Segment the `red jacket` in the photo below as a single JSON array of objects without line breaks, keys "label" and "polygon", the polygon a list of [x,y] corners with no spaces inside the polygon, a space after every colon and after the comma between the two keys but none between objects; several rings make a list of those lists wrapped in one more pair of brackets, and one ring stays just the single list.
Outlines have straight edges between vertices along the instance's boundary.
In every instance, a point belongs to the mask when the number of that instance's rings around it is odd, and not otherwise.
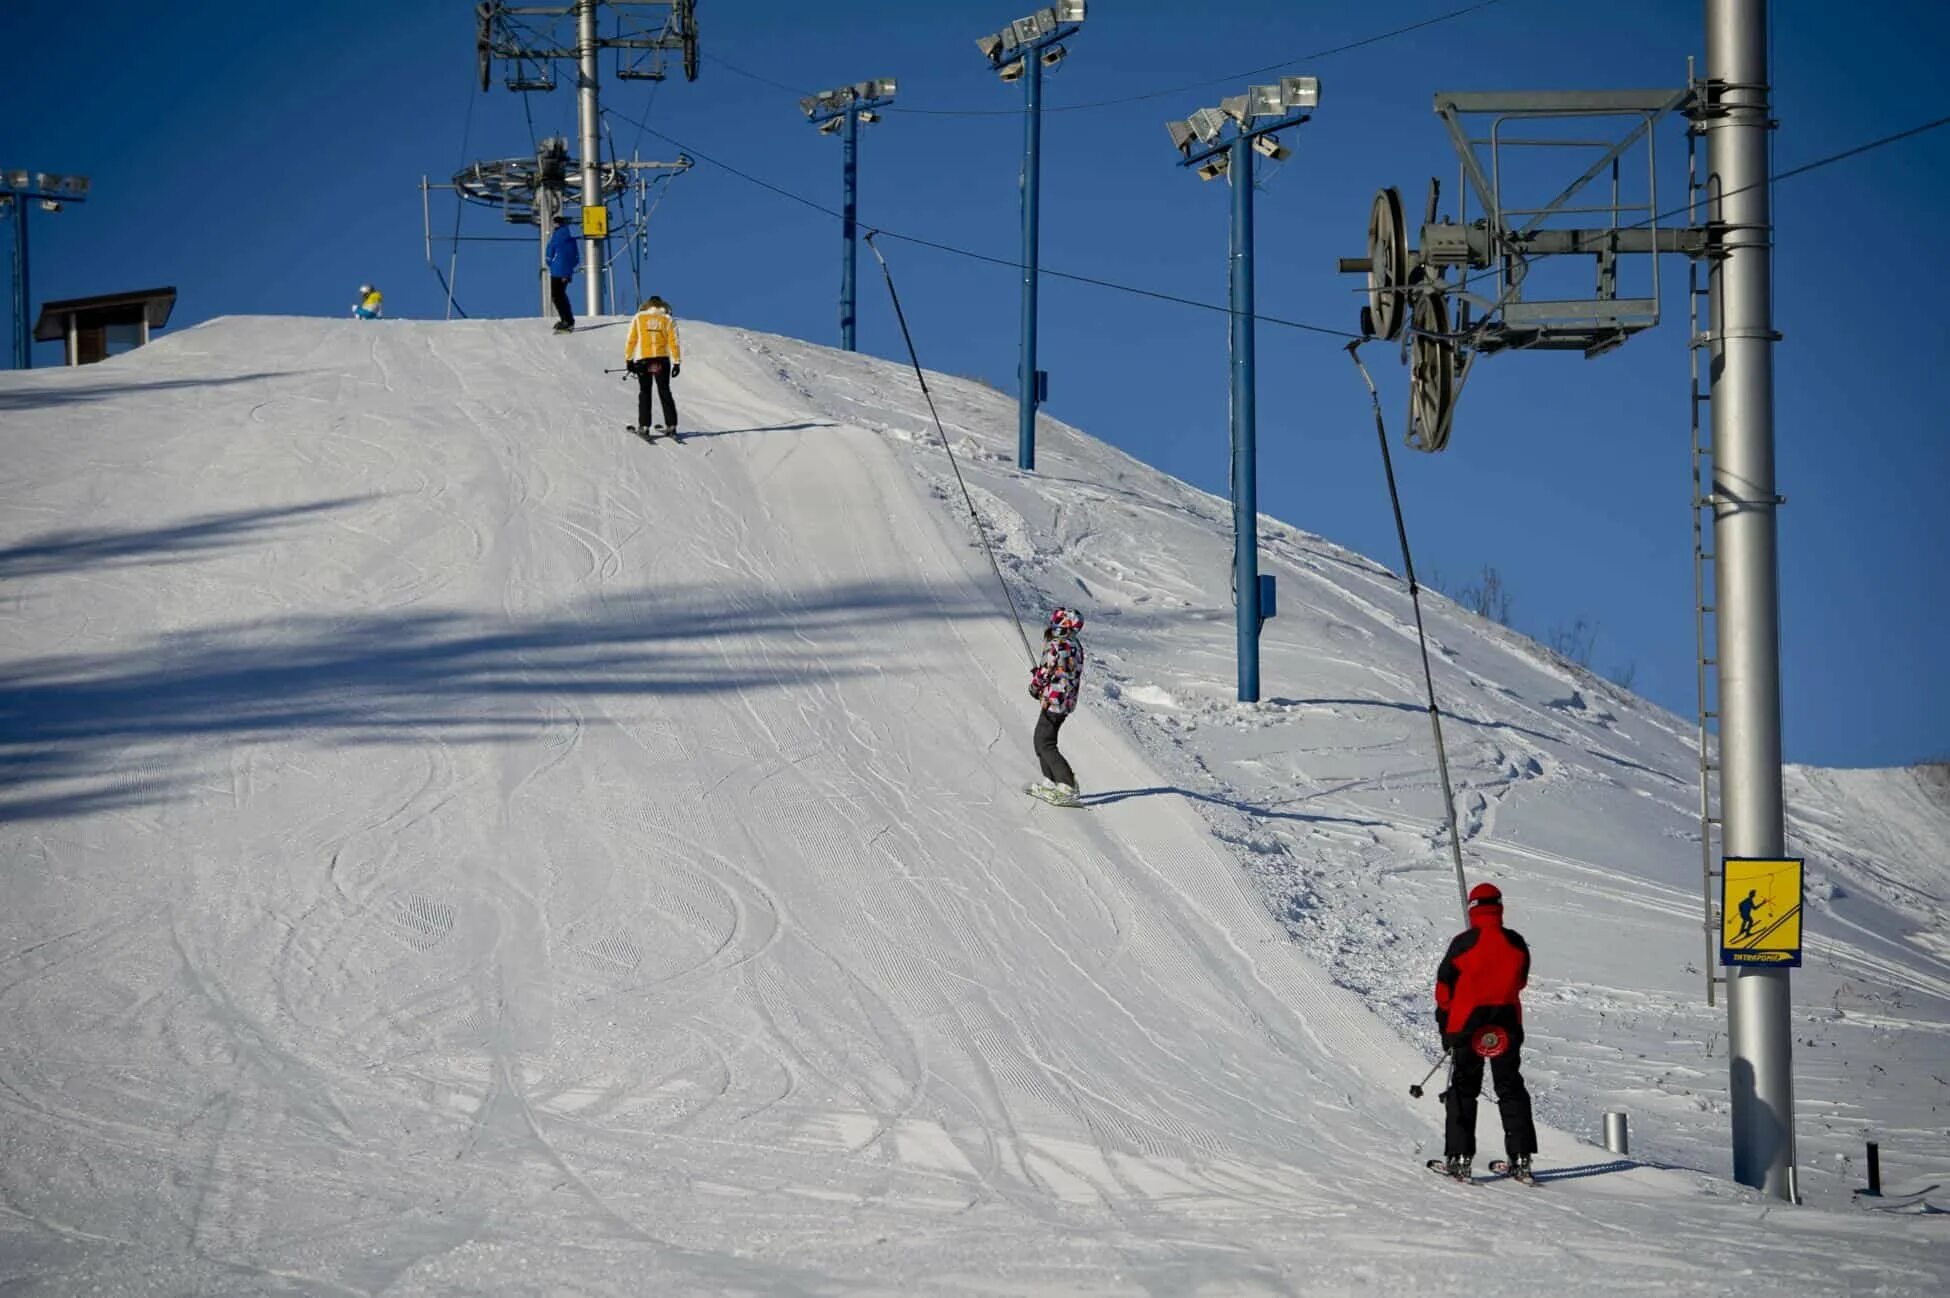
[{"label": "red jacket", "polygon": [[1526,984],[1530,966],[1528,943],[1519,933],[1503,928],[1501,904],[1492,902],[1474,904],[1469,911],[1470,928],[1453,938],[1439,967],[1434,990],[1438,1023],[1445,1036],[1462,1035],[1488,1023],[1520,1030],[1522,1021],[1520,992]]}]

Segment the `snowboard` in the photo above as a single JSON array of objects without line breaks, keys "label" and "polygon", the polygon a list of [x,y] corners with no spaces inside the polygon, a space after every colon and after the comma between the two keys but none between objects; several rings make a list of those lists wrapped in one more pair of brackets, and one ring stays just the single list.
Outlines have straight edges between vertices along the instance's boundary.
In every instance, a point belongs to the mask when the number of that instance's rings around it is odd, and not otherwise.
[{"label": "snowboard", "polygon": [[1081,809],[1083,805],[1080,800],[1063,800],[1055,791],[1055,787],[1044,780],[1024,786],[1023,793],[1054,806],[1069,809]]}]

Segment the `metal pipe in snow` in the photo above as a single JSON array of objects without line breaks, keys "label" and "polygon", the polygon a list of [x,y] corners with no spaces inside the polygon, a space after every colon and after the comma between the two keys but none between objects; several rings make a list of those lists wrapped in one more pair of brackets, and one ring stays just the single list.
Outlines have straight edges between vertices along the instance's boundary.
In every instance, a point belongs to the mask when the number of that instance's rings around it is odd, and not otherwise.
[{"label": "metal pipe in snow", "polygon": [[1623,1110],[1610,1110],[1604,1114],[1604,1136],[1606,1149],[1611,1153],[1623,1156],[1629,1154],[1629,1139],[1627,1115]]}]

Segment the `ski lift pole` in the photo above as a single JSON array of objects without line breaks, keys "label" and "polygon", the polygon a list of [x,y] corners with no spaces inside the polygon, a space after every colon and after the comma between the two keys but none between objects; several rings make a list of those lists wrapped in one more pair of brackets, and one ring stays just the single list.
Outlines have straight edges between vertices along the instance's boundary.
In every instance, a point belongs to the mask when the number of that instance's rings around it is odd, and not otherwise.
[{"label": "ski lift pole", "polygon": [[971,517],[1007,602],[1026,657],[1032,669],[1038,664],[1037,656],[1031,647],[1019,610],[1001,570],[992,545],[963,478],[958,463],[941,422],[919,361],[887,261],[874,242],[880,231],[869,230],[864,240],[880,265],[911,362],[938,435],[947,454]]},{"label": "ski lift pole", "polygon": [[1419,598],[1419,588],[1415,574],[1377,390],[1357,351],[1365,340],[1354,340],[1345,347],[1369,391],[1388,488],[1404,564],[1404,569],[1414,615],[1426,690],[1427,704],[1438,763],[1449,842],[1464,922],[1468,922],[1468,890],[1465,877],[1454,805],[1454,797],[1441,727]]}]

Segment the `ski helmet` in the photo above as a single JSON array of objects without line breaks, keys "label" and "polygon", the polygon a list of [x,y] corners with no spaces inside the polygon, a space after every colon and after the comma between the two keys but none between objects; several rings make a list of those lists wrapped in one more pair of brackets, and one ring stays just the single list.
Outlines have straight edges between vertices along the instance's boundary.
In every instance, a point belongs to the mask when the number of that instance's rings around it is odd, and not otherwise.
[{"label": "ski helmet", "polygon": [[362,284],[359,288],[359,293],[363,295],[373,293],[373,285],[367,284]]},{"label": "ski helmet", "polygon": [[1058,607],[1052,610],[1049,620],[1049,628],[1056,631],[1073,633],[1081,631],[1083,620],[1080,614],[1073,610],[1063,607]]},{"label": "ski helmet", "polygon": [[1501,891],[1493,884],[1485,882],[1477,885],[1469,891],[1468,898],[1471,905],[1486,904],[1498,904],[1501,900]]}]

